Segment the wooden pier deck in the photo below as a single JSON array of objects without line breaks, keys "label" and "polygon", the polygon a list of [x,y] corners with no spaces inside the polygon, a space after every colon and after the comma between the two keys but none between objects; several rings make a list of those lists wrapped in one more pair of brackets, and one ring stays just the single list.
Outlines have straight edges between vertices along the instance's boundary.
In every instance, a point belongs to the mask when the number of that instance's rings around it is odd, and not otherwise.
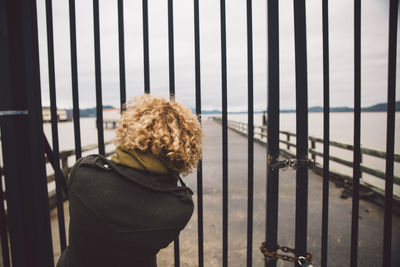
[{"label": "wooden pier deck", "polygon": [[[204,237],[204,265],[208,267],[222,266],[222,134],[221,125],[211,120],[204,120],[203,125],[205,135],[204,146],[203,175]],[[230,129],[228,133],[229,185],[229,216],[228,221],[229,266],[246,266],[247,200],[247,139]],[[330,182],[329,225],[328,258],[328,266],[349,266],[350,258],[351,212],[351,198],[341,199],[342,190]],[[359,266],[382,266],[383,220],[383,208],[369,201],[360,200],[359,234]],[[266,179],[266,149],[263,145],[256,143],[254,149],[254,219],[253,252],[253,266],[264,266],[263,257],[258,248],[265,239]],[[295,171],[288,169],[280,171],[279,188],[278,243],[282,245],[293,247],[295,232]],[[319,266],[320,258],[322,195],[322,177],[310,171],[309,176],[308,223],[308,250],[314,255],[314,266]],[[180,245],[181,266],[197,266],[197,204],[192,218],[181,234]],[[400,216],[393,214],[392,266],[400,266],[400,254],[395,252],[400,251]],[[158,255],[158,266],[173,266],[173,243],[168,248],[161,251]],[[52,215],[53,242],[56,261],[60,255],[56,212],[54,208]],[[196,204],[196,173],[183,178],[195,193],[194,198]],[[293,263],[278,261],[278,266],[293,266]],[[69,220],[67,202],[65,202],[67,226]]]}]

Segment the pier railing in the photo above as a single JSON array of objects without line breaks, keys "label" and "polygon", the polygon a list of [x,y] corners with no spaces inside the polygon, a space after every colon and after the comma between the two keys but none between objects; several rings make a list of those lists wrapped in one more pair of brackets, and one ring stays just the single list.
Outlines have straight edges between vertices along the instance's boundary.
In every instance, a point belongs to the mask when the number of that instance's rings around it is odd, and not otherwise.
[{"label": "pier railing", "polygon": [[[69,158],[73,156],[73,162],[75,162],[75,152],[74,148],[69,150],[65,150],[60,152],[61,169],[65,177],[67,177],[69,173],[73,166],[69,164]],[[56,192],[55,188],[49,191],[49,208],[52,209],[56,206]],[[96,153],[94,150],[98,148],[98,144],[92,144],[82,147],[82,153],[91,152]],[[47,176],[47,184],[55,182],[55,175],[54,173]],[[0,200],[5,199],[6,197],[5,193],[2,187],[0,187]],[[106,151],[105,156],[107,157],[113,154],[115,150],[111,150],[107,152]],[[3,174],[3,169],[0,165],[0,185]],[[111,139],[110,141],[105,141],[104,145],[106,146],[112,143]],[[50,164],[50,163],[46,156],[46,164]],[[4,214],[6,214],[6,208],[4,208]],[[1,206],[0,208],[0,214],[1,212]],[[3,215],[0,215],[0,219],[1,217]]]},{"label": "pier railing", "polygon": [[[280,149],[280,153],[283,157],[292,158],[296,157],[295,152],[296,144],[295,142],[296,134],[288,131],[279,131],[281,137],[278,141],[286,147]],[[380,197],[384,196],[384,190],[361,179],[361,186],[364,190],[364,194],[360,192],[362,195],[370,197],[376,202],[382,204],[383,199]],[[347,189],[351,190],[352,182],[352,177],[332,169],[330,171],[330,178],[335,182],[340,184]],[[323,158],[323,153],[316,149],[317,144],[323,144],[324,140],[321,138],[310,136],[309,137],[310,146],[309,151],[311,158],[315,160],[319,157]],[[248,129],[248,124],[238,121],[228,120],[228,128],[247,137]],[[267,142],[267,126],[254,126],[254,140],[265,145]],[[363,155],[366,155],[385,160],[386,158],[386,152],[369,148],[361,147],[360,151],[361,155],[361,164],[362,162]],[[377,178],[385,180],[386,176],[383,171],[369,167],[362,164],[360,165],[361,177],[363,172]],[[329,160],[344,166],[352,168],[354,162],[344,159],[337,156],[329,155]],[[353,145],[329,140],[329,146],[342,149],[349,151],[353,151]],[[316,163],[312,170],[322,175],[322,164],[316,162]],[[400,177],[394,175],[394,184],[400,185]],[[394,161],[400,163],[400,154],[394,154]],[[212,117],[213,120],[219,123],[222,123],[222,119],[218,117]],[[400,205],[400,196],[394,195],[394,200]]]},{"label": "pier railing", "polygon": [[[69,165],[69,158],[73,156],[75,157],[75,151],[76,150],[72,149],[71,150],[67,150],[63,151],[60,152],[61,170],[63,171],[64,176],[67,176],[72,167],[72,166]],[[97,144],[93,144],[82,147],[82,153],[89,152],[94,150],[99,147],[98,146]],[[54,173],[50,175],[48,175],[47,180],[48,183],[53,182],[55,179]],[[106,152],[105,156],[109,156],[113,154],[115,152],[113,151],[108,151],[110,152]],[[105,145],[108,145],[112,143],[111,139],[110,141],[104,142]],[[46,157],[46,163],[49,163],[48,159]]]},{"label": "pier railing", "polygon": [[[61,169],[65,177],[67,177],[69,173],[73,166],[69,164],[69,158],[73,156],[73,162],[75,162],[75,154],[76,154],[74,149],[70,149],[70,150],[61,151],[60,154]],[[56,205],[56,193],[55,189],[50,191],[49,192],[49,206],[52,210]],[[83,146],[81,150],[82,153],[91,152],[96,153],[95,149],[99,148],[97,144],[89,144],[91,145]],[[55,182],[55,175],[54,173],[47,176],[47,183],[50,183]],[[113,150],[106,152],[105,155],[107,157],[113,154],[115,150]],[[106,146],[112,143],[111,139],[110,141],[108,141],[104,142],[105,147]],[[48,159],[46,157],[46,164],[50,164]]]}]

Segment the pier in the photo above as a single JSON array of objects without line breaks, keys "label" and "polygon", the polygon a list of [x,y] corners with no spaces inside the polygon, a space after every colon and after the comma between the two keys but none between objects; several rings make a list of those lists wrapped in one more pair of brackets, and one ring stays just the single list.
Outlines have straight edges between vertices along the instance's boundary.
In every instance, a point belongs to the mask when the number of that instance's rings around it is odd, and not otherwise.
[{"label": "pier", "polygon": [[[204,260],[205,266],[216,267],[222,266],[222,134],[222,126],[214,120],[203,120],[204,136],[203,186],[204,224]],[[228,256],[229,266],[246,266],[247,164],[247,139],[231,128],[228,132],[228,185],[229,189],[228,200]],[[337,183],[331,182],[329,198],[328,251],[328,266],[349,266],[350,258],[351,214],[351,198],[342,198],[343,188]],[[382,236],[384,211],[383,207],[369,200],[361,199],[360,204],[358,249],[359,247],[359,266],[381,266],[383,240]],[[264,266],[264,258],[258,248],[265,239],[266,159],[266,148],[261,142],[257,142],[254,147],[254,219],[253,250],[253,266]],[[278,245],[294,247],[295,225],[295,171],[291,169],[280,170],[279,182]],[[310,169],[309,174],[308,222],[307,250],[313,254],[314,266],[319,266],[321,246],[322,177]],[[194,192],[195,209],[193,215],[180,237],[180,260],[181,266],[197,266],[197,200],[196,175],[194,172],[183,179]],[[397,213],[393,213],[392,248],[392,266],[398,266],[400,262],[400,255],[396,252],[400,250],[400,227],[400,217]],[[60,254],[56,208],[51,211],[54,255],[56,261]],[[174,262],[173,242],[169,247],[161,251],[158,255],[158,266],[173,266]],[[279,260],[277,266],[293,266],[293,263]],[[64,202],[67,225],[69,221],[68,210],[68,202]]]},{"label": "pier", "polygon": [[[360,177],[362,178],[364,173],[369,175],[378,180],[385,180],[386,176],[384,170],[372,168],[362,162],[365,155],[367,156],[383,160],[386,160],[386,152],[361,146],[360,151]],[[365,179],[360,179],[360,196],[368,199],[380,205],[384,205],[385,191]],[[296,149],[296,134],[288,131],[279,131],[280,135],[280,156],[287,158],[296,158],[295,152],[292,148]],[[336,170],[338,168],[329,168],[330,180],[334,182],[338,187],[343,187],[342,197],[346,198],[347,196],[351,195],[353,182],[352,177],[340,171]],[[323,167],[322,163],[317,162],[317,157],[323,158],[322,150],[317,149],[317,144],[323,145],[324,139],[309,135],[309,153],[311,158],[315,163],[311,170],[321,176],[323,172]],[[247,136],[248,132],[248,124],[238,121],[228,120],[227,124],[228,128],[238,133],[243,136]],[[253,131],[254,135],[254,141],[264,145],[267,143],[267,126],[255,126]],[[330,161],[338,164],[339,167],[346,167],[353,168],[353,162],[332,153],[329,157]],[[342,151],[353,153],[354,145],[330,140],[328,145],[332,148],[338,148]],[[395,193],[393,196],[393,205],[392,209],[400,215],[400,195]],[[400,186],[400,177],[394,174],[393,180],[394,184]],[[222,125],[221,117],[211,117],[211,119]],[[400,163],[400,154],[394,154],[394,162]]]}]

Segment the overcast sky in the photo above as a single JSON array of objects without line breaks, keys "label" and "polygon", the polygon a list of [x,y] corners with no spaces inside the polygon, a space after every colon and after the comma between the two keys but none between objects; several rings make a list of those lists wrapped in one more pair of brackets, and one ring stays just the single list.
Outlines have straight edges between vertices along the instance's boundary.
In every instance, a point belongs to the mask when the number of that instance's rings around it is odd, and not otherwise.
[{"label": "overcast sky", "polygon": [[[362,5],[362,106],[369,106],[387,100],[388,26],[389,0],[363,0]],[[331,106],[353,106],[353,1],[343,0],[336,0],[329,3]],[[230,111],[247,110],[247,67],[246,0],[227,0],[226,5],[227,41],[228,105]],[[221,74],[219,0],[200,0],[201,75],[202,79],[202,109],[221,109]],[[185,0],[174,0],[175,63],[176,98],[190,107],[195,107],[195,79],[194,64],[193,1]],[[119,68],[118,45],[117,0],[100,0],[100,21],[103,104],[119,107]],[[78,0],[76,6],[78,73],[80,108],[95,107],[95,82],[93,28],[93,5],[91,0]],[[149,28],[151,93],[168,97],[168,47],[167,0],[149,0]],[[142,0],[137,0],[124,1],[125,25],[126,82],[128,99],[143,92]],[[60,108],[72,108],[68,0],[53,1],[54,34],[57,102]],[[307,0],[308,92],[309,106],[323,106],[322,45],[322,1]],[[280,103],[281,109],[295,108],[295,84],[293,0],[280,0],[280,82],[281,86]],[[266,0],[253,0],[254,103],[256,111],[266,109],[267,53]],[[37,0],[42,92],[43,105],[49,105],[45,0]],[[400,99],[398,89],[395,98]]]}]

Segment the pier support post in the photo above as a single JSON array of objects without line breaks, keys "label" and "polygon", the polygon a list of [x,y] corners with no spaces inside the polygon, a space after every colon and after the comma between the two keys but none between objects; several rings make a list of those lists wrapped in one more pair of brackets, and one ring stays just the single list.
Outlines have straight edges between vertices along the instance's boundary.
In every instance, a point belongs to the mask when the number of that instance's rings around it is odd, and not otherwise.
[{"label": "pier support post", "polygon": [[[311,149],[315,151],[316,147],[316,143],[315,140],[312,140],[311,143]],[[312,158],[315,162],[316,158],[316,156],[313,152],[312,154]]]}]

